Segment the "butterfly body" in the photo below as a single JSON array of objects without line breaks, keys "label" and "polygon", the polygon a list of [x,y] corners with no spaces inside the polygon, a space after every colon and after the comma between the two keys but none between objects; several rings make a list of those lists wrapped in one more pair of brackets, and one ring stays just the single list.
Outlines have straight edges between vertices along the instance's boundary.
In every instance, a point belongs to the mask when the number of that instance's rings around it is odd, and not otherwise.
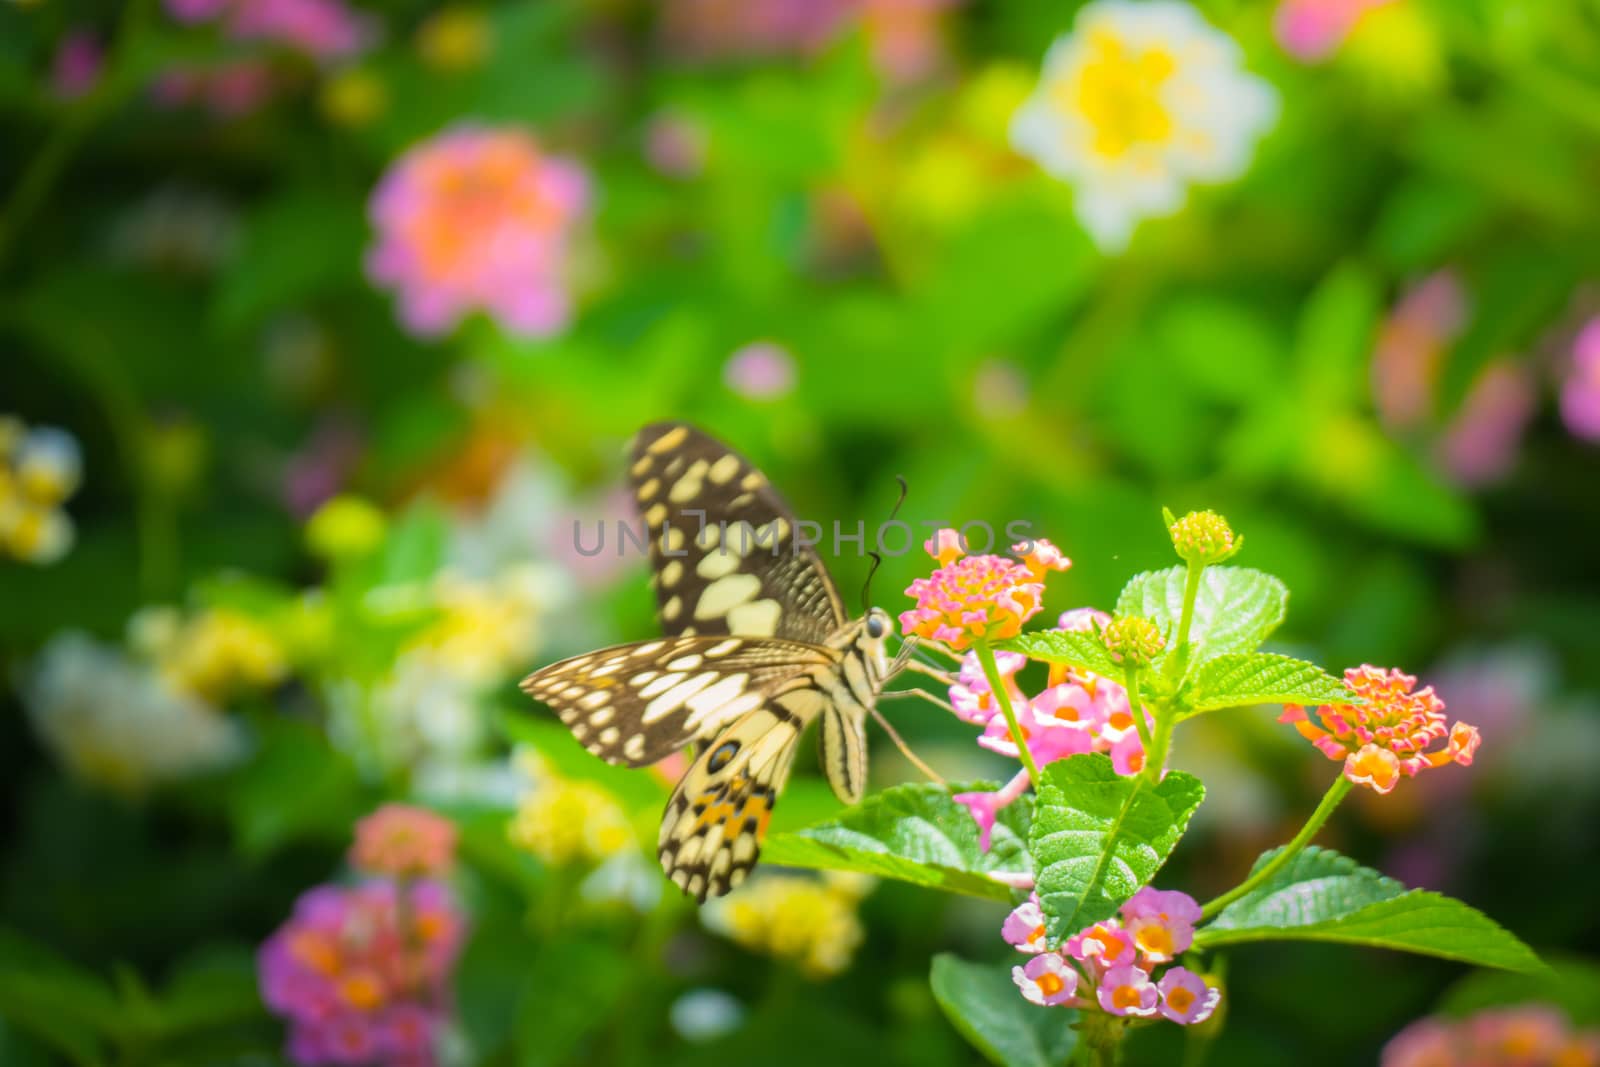
[{"label": "butterfly body", "polygon": [[580,655],[539,670],[521,683],[526,692],[552,706],[577,739],[606,761],[633,767],[653,763],[694,743],[697,755],[668,801],[657,846],[664,872],[684,891],[702,901],[738,885],[754,866],[778,794],[787,780],[802,731],[818,719],[822,764],[835,794],[848,804],[860,800],[866,780],[865,722],[894,667],[884,651],[891,620],[879,608],[850,619],[828,574],[808,544],[797,538],[799,523],[756,468],[717,441],[685,424],[663,423],[640,430],[631,449],[629,472],[648,542],[663,638]]}]

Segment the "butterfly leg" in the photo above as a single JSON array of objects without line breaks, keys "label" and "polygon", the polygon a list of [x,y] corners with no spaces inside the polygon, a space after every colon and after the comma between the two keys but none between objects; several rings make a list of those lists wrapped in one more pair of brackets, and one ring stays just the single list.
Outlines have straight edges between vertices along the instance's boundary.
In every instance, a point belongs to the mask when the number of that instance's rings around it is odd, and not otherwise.
[{"label": "butterfly leg", "polygon": [[[875,706],[871,710],[872,716],[885,731],[899,750],[914,766],[930,780],[941,786],[947,786],[946,781],[914,753],[901,736]],[[894,696],[900,693],[913,694],[918,692],[913,689],[880,694],[880,698]]]}]

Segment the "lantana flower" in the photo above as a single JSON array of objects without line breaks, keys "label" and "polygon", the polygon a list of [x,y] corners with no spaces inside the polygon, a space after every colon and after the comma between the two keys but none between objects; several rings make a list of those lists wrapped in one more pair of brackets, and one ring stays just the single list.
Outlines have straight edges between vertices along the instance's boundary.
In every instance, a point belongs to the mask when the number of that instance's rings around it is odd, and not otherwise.
[{"label": "lantana flower", "polygon": [[1561,386],[1560,407],[1563,420],[1571,433],[1587,441],[1600,441],[1600,316],[1590,320],[1580,332],[1573,346],[1571,366]]},{"label": "lantana flower", "polygon": [[931,576],[914,580],[906,592],[917,601],[916,607],[899,615],[903,633],[936,641],[957,652],[967,650],[975,640],[999,641],[1018,635],[1023,625],[1040,610],[1046,572],[1070,568],[1070,562],[1046,540],[1017,545],[1017,550],[1025,550],[1020,560],[988,554],[967,555],[958,531],[945,528],[923,546],[941,565]]},{"label": "lantana flower", "polygon": [[1137,3],[1126,0],[1096,0],[1080,10],[1073,31],[1049,47],[1038,88],[1013,118],[1010,137],[1018,150],[1076,188],[1076,214],[1099,246],[1111,252],[1124,248],[1140,219],[1173,214],[1183,205],[1189,183],[1224,181],[1244,172],[1259,136],[1274,122],[1279,104],[1271,86],[1243,70],[1238,45],[1207,23],[1191,5],[1171,0]]},{"label": "lantana flower", "polygon": [[1394,0],[1282,0],[1274,15],[1274,33],[1284,50],[1302,62],[1316,62],[1328,58],[1340,47],[1360,20],[1370,11]]},{"label": "lantana flower", "polygon": [[269,1010],[290,1020],[289,1057],[303,1065],[377,1062],[387,1064],[433,1062],[436,1042],[446,1022],[449,980],[464,937],[464,920],[447,890],[440,883],[424,881],[401,887],[381,879],[352,887],[320,886],[302,895],[289,919],[262,945],[258,958],[261,994]]},{"label": "lantana flower", "polygon": [[1107,970],[1101,978],[1096,991],[1101,1009],[1113,1015],[1137,1017],[1155,1015],[1159,1008],[1159,989],[1152,982],[1148,972],[1133,964],[1125,964]]},{"label": "lantana flower", "polygon": [[1213,1014],[1221,998],[1220,990],[1207,985],[1203,979],[1182,967],[1172,967],[1164,974],[1157,987],[1161,996],[1160,1013],[1169,1019],[1180,1024],[1192,1024],[1202,1022]]},{"label": "lantana flower", "polygon": [[1444,704],[1430,686],[1416,691],[1416,678],[1398,671],[1365,665],[1345,671],[1345,685],[1363,704],[1325,704],[1315,709],[1316,723],[1303,705],[1287,705],[1280,721],[1289,722],[1330,759],[1344,760],[1344,776],[1357,785],[1364,785],[1383,795],[1390,792],[1402,776],[1412,777],[1424,770],[1453,762],[1470,766],[1481,739],[1476,727],[1460,722],[1447,726]]},{"label": "lantana flower", "polygon": [[1078,973],[1067,960],[1058,953],[1046,952],[1023,964],[1013,968],[1013,980],[1027,1000],[1041,1006],[1054,1006],[1069,1003],[1076,993],[1079,977]]},{"label": "lantana flower", "polygon": [[1428,1017],[1413,1022],[1383,1046],[1381,1067],[1433,1067],[1444,1064],[1469,1064],[1480,1067],[1593,1067],[1600,1062],[1600,1028],[1579,1029],[1570,1024],[1560,1010],[1549,1004],[1532,1003],[1486,1009],[1463,1019]]},{"label": "lantana flower", "polygon": [[457,834],[451,821],[431,811],[407,805],[386,804],[358,822],[355,829],[355,841],[350,854],[351,866],[363,871],[395,877],[438,876],[447,872],[453,863]]},{"label": "lantana flower", "polygon": [[1007,942],[1020,951],[1036,954],[1045,951],[1047,927],[1036,892],[1010,913],[1002,924],[1002,936]]},{"label": "lantana flower", "polygon": [[1202,910],[1188,894],[1145,887],[1123,904],[1119,916],[1088,925],[1058,945],[1050,941],[1047,920],[1036,893],[1014,909],[1002,924],[1002,936],[1010,945],[1034,958],[1013,968],[1013,980],[1028,1001],[1045,1006],[1065,1005],[1087,1012],[1099,1011],[1123,1017],[1151,1017],[1158,1013],[1184,1026],[1209,1019],[1220,1002],[1222,992],[1183,967],[1167,966],[1174,957],[1188,948]]},{"label": "lantana flower", "polygon": [[[1014,738],[975,651],[965,654],[949,690],[949,703],[961,720],[984,728],[976,741],[981,747],[1018,759],[1024,743],[1038,767],[1072,755],[1096,751],[1110,754],[1117,774],[1134,775],[1144,770],[1144,750],[1123,685],[1090,673],[1051,665],[1045,690],[1030,697],[1015,679],[1029,661],[1019,653],[995,652],[996,668],[1017,719],[1022,738]],[[1027,790],[1030,781],[1023,770],[998,791],[962,793],[952,798],[968,808],[980,827],[980,844],[987,850],[997,813]],[[1088,630],[1110,619],[1105,613],[1086,608],[1067,612],[1059,620],[1062,630]],[[953,537],[929,541],[929,553],[959,562],[959,542]],[[1036,542],[1045,547],[1038,562],[1042,567],[1056,565],[1049,542]]]},{"label": "lantana flower", "polygon": [[572,236],[589,204],[589,180],[574,161],[546,153],[530,134],[520,129],[467,126],[449,130],[407,151],[387,173],[371,196],[369,212],[378,237],[366,263],[373,281],[399,291],[401,320],[419,335],[436,336],[449,331],[470,311],[485,310],[518,335],[547,336],[561,329],[571,316],[566,275]]}]

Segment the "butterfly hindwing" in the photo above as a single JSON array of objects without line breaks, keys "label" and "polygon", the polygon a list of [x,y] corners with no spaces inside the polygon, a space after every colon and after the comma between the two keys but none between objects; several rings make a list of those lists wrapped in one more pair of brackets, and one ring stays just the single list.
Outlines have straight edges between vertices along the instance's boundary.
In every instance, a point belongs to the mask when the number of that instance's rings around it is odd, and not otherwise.
[{"label": "butterfly hindwing", "polygon": [[727,634],[777,638],[821,644],[846,621],[843,605],[819,558],[809,546],[796,541],[800,532],[793,513],[760,472],[738,453],[698,430],[681,423],[660,423],[645,427],[634,438],[629,459],[630,484],[647,531],[660,619],[666,634]]},{"label": "butterfly hindwing", "polygon": [[564,660],[533,673],[520,684],[526,693],[550,705],[579,741],[593,753],[614,764],[637,766],[653,763],[695,741],[715,736],[731,723],[761,706],[770,692],[814,667],[832,668],[838,657],[832,650],[797,642],[724,636],[687,636],[623,645]]},{"label": "butterfly hindwing", "polygon": [[817,689],[805,685],[771,698],[709,742],[678,785],[668,803],[658,839],[658,855],[665,872],[684,892],[702,902],[709,896],[719,896],[741,883],[756,864],[778,793],[783,788],[793,764],[797,742],[807,722],[821,711],[827,701]]}]

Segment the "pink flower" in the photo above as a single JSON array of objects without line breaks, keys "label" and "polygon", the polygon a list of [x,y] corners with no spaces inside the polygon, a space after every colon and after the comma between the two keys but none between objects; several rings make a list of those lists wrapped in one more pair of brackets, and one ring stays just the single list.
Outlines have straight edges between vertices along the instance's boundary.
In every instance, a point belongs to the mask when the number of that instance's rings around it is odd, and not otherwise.
[{"label": "pink flower", "polygon": [[547,336],[563,328],[571,315],[565,278],[572,235],[589,204],[588,178],[571,160],[545,154],[531,136],[519,130],[465,127],[450,130],[408,150],[381,180],[368,204],[377,239],[366,260],[372,281],[399,291],[401,318],[410,329],[423,336],[438,336],[453,328],[468,312],[481,309],[498,318],[510,331],[527,336]]},{"label": "pink flower", "polygon": [[66,100],[77,99],[89,93],[99,81],[104,65],[104,49],[94,34],[83,30],[73,30],[63,38],[54,56],[50,79],[51,86],[57,97]]},{"label": "pink flower", "polygon": [[681,179],[697,177],[704,169],[707,150],[707,137],[704,128],[692,119],[677,114],[665,113],[650,118],[645,133],[645,156],[653,169],[666,176]]},{"label": "pink flower", "polygon": [[1197,975],[1181,967],[1169,968],[1157,985],[1161,996],[1160,1013],[1171,1020],[1186,1025],[1202,1022],[1212,1015],[1221,999],[1221,990],[1209,986]]},{"label": "pink flower", "polygon": [[1158,963],[1170,961],[1189,948],[1193,940],[1193,924],[1201,919],[1201,910],[1191,897],[1177,891],[1160,891],[1147,886],[1142,888],[1123,904],[1121,911],[1127,931],[1146,961]]},{"label": "pink flower", "polygon": [[268,101],[276,88],[275,76],[267,63],[252,59],[242,59],[210,67],[171,66],[158,74],[151,86],[151,92],[157,104],[164,107],[206,106],[214,115],[225,118],[237,118],[255,111]]},{"label": "pink flower", "polygon": [[764,341],[749,344],[735,351],[730,357],[724,369],[724,378],[731,390],[753,400],[770,400],[786,394],[792,390],[795,378],[795,367],[793,357],[780,345]]},{"label": "pink flower", "polygon": [[1285,51],[1304,62],[1319,61],[1328,57],[1340,46],[1362,16],[1368,11],[1391,0],[1283,0],[1275,14],[1274,28],[1278,41]]},{"label": "pink flower", "polygon": [[1103,1010],[1116,1016],[1152,1016],[1158,1011],[1159,992],[1146,971],[1131,964],[1124,964],[1108,970],[1103,974],[1097,988],[1097,998]]},{"label": "pink flower", "polygon": [[1029,899],[1012,911],[1002,924],[1002,937],[1020,951],[1028,953],[1041,953],[1047,949],[1047,927],[1037,894],[1032,894]]},{"label": "pink flower", "polygon": [[1517,457],[1524,428],[1534,413],[1535,401],[1532,387],[1524,371],[1510,362],[1501,361],[1489,365],[1475,380],[1461,406],[1439,442],[1439,456],[1446,470],[1456,482],[1471,487],[1492,483],[1504,477],[1511,469]]},{"label": "pink flower", "polygon": [[1042,539],[1022,542],[1012,546],[1012,551],[1032,573],[1036,581],[1042,582],[1050,571],[1065,571],[1071,568],[1071,560],[1066,557],[1049,540]]},{"label": "pink flower", "polygon": [[1573,347],[1571,367],[1561,387],[1560,406],[1563,419],[1572,434],[1587,441],[1600,441],[1600,316],[1590,320],[1578,335]]},{"label": "pink flower", "polygon": [[1591,1067],[1600,1062],[1600,1031],[1574,1029],[1558,1009],[1539,1002],[1490,1009],[1460,1020],[1430,1017],[1413,1022],[1388,1042],[1382,1050],[1381,1067],[1453,1067],[1457,1064],[1515,1067],[1556,1067]]},{"label": "pink flower", "polygon": [[370,20],[357,14],[339,0],[166,0],[166,10],[175,21],[189,24],[222,19],[228,35],[238,40],[260,40],[279,44],[319,59],[339,58],[355,54],[365,49],[375,36]]},{"label": "pink flower", "polygon": [[[1345,671],[1345,686],[1365,704],[1326,704],[1314,710],[1319,726],[1301,705],[1287,705],[1279,721],[1290,723],[1328,757],[1345,761],[1345,777],[1380,793],[1390,792],[1401,776],[1412,777],[1424,770],[1454,762],[1470,765],[1480,741],[1476,728],[1461,722],[1447,728],[1444,703],[1429,686],[1415,692],[1416,677],[1365,665]],[[1446,741],[1446,747],[1430,749],[1438,741]]]},{"label": "pink flower", "polygon": [[[1093,736],[1087,731],[1049,719],[1038,721],[1032,715],[1020,716],[1018,726],[1036,765],[1043,765],[1069,756],[1093,751],[1094,746]],[[1020,758],[1020,748],[1003,716],[997,715],[988,723],[978,741],[979,745],[1011,758]]]},{"label": "pink flower", "polygon": [[1114,919],[1091,926],[1070,937],[1065,946],[1065,952],[1069,957],[1092,966],[1094,974],[1135,962],[1136,946],[1126,931]]},{"label": "pink flower", "polygon": [[374,881],[348,888],[325,886],[303,893],[291,917],[261,945],[258,961],[261,994],[266,1007],[290,1021],[289,1056],[301,1064],[384,1062],[393,1064],[431,1061],[433,1043],[443,1022],[449,980],[462,942],[464,922],[447,890],[436,882],[422,882],[408,888],[403,908],[399,889],[390,881]]},{"label": "pink flower", "polygon": [[357,823],[350,861],[352,866],[369,873],[399,877],[441,875],[453,864],[456,835],[454,823],[426,809],[388,803]]},{"label": "pink flower", "polygon": [[359,16],[338,0],[239,0],[233,6],[227,25],[229,34],[239,40],[264,40],[280,44],[320,59],[346,57],[363,51],[373,40],[375,32],[369,20]]},{"label": "pink flower", "polygon": [[1146,885],[1139,890],[1123,904],[1120,910],[1125,919],[1150,918],[1166,921],[1177,921],[1191,924],[1198,923],[1202,917],[1202,910],[1195,900],[1187,894],[1176,890],[1162,891]]},{"label": "pink flower", "polygon": [[992,831],[998,812],[1026,792],[1031,783],[1027,771],[1023,770],[1017,773],[1004,787],[994,792],[973,792],[954,795],[952,799],[957,803],[966,806],[980,829],[980,849],[987,852],[990,846]]},{"label": "pink flower", "polygon": [[1102,629],[1113,620],[1109,613],[1090,607],[1081,607],[1063,612],[1058,620],[1057,629],[1066,632],[1094,632]]},{"label": "pink flower", "polygon": [[[962,659],[956,681],[949,689],[949,698],[958,716],[964,721],[977,725],[986,725],[1000,713],[1000,708],[976,652],[969,652]],[[1027,658],[1020,653],[997,651],[994,656],[997,671],[1006,687],[1013,709],[1020,706],[1027,701],[1013,679],[1027,665]]]},{"label": "pink flower", "polygon": [[1146,754],[1142,740],[1136,732],[1128,732],[1111,744],[1109,751],[1115,773],[1125,776],[1133,776],[1142,773],[1146,765]]},{"label": "pink flower", "polygon": [[1421,425],[1431,414],[1434,390],[1440,365],[1449,347],[1460,334],[1467,321],[1468,296],[1456,272],[1443,270],[1433,273],[1407,290],[1382,325],[1372,360],[1372,393],[1381,420],[1392,430],[1409,430]]},{"label": "pink flower", "polygon": [[1058,953],[1046,952],[1012,969],[1013,980],[1028,1001],[1041,1006],[1054,1006],[1070,1002],[1075,994],[1079,976],[1070,963]]},{"label": "pink flower", "polygon": [[992,555],[966,556],[956,530],[943,530],[924,547],[942,565],[931,576],[914,580],[906,592],[918,602],[915,608],[900,614],[902,632],[941,642],[954,651],[964,651],[976,640],[1003,640],[1019,633],[1023,624],[1038,612],[1043,591],[1042,571],[1045,566],[1037,557],[1030,564]]}]

